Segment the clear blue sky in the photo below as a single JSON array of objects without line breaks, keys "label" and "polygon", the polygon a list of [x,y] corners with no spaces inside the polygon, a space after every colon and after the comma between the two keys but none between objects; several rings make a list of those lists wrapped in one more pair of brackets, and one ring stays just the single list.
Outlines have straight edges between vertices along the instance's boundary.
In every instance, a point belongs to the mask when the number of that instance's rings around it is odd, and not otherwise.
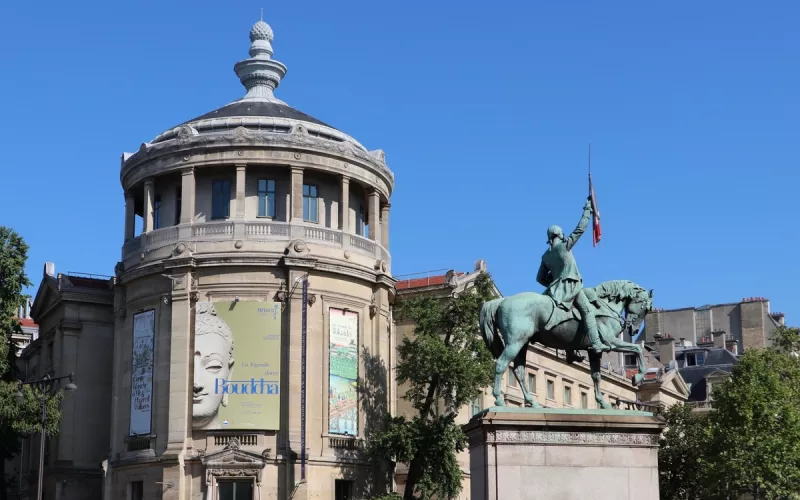
[{"label": "clear blue sky", "polygon": [[29,275],[38,286],[44,261],[55,261],[57,271],[113,274],[123,236],[123,196],[119,181],[119,157],[168,128],[241,97],[244,91],[233,72],[233,63],[247,57],[249,30],[262,8],[275,33],[275,57],[290,68],[276,95],[291,105],[351,134],[370,149],[383,148],[397,181],[392,201],[392,255],[396,275],[440,268],[471,269],[476,259],[485,259],[503,294],[539,289],[535,276],[550,223],[571,230],[578,221],[587,192],[587,142],[592,140],[595,186],[603,219],[604,241],[594,249],[588,235],[574,250],[585,281],[592,285],[607,279],[630,279],[655,291],[657,306],[667,308],[735,301],[747,296],[764,296],[793,323],[800,323],[800,269],[797,189],[800,182],[800,29],[799,1],[560,2],[454,2],[244,2],[3,2],[0,8],[0,223],[17,229],[30,244]]}]

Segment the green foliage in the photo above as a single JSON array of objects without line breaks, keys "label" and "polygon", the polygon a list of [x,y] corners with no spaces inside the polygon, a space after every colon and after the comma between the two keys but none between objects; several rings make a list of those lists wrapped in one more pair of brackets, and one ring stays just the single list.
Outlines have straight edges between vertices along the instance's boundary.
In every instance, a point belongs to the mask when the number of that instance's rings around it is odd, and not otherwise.
[{"label": "green foliage", "polygon": [[707,466],[704,462],[711,435],[711,430],[708,419],[693,413],[689,405],[676,404],[666,410],[664,415],[667,420],[667,428],[661,437],[659,453],[660,493],[661,498],[667,500],[694,500],[705,487]]},{"label": "green foliage", "polygon": [[[18,439],[20,435],[35,434],[41,432],[41,400],[31,387],[26,386],[22,388],[23,397],[21,401],[17,400],[18,384],[14,373],[15,351],[12,345],[12,335],[22,333],[17,315],[19,307],[24,304],[25,297],[22,292],[25,286],[31,286],[24,269],[27,258],[28,246],[16,232],[4,226],[0,226],[0,335],[0,394],[0,459],[10,458],[18,452]],[[47,402],[48,418],[46,432],[51,436],[58,431],[60,419],[60,395]]]},{"label": "green foliage", "polygon": [[712,428],[712,439],[709,447],[711,484],[716,493],[726,499],[740,491],[748,491],[757,498],[775,499],[782,498],[800,499],[798,488],[800,484],[800,365],[795,358],[774,349],[754,349],[746,351],[734,369],[731,378],[713,390],[713,410],[709,417]]},{"label": "green foliage", "polygon": [[800,329],[787,327],[779,327],[772,333],[771,338],[774,348],[783,353],[788,354],[796,358],[800,358]]},{"label": "green foliage", "polygon": [[427,296],[412,299],[399,303],[399,316],[415,323],[414,337],[404,339],[398,349],[397,384],[407,384],[408,390],[404,396],[418,413],[413,419],[387,417],[385,428],[370,439],[369,449],[372,454],[395,463],[409,463],[409,468],[404,499],[419,498],[426,500],[434,496],[443,499],[456,497],[461,489],[462,474],[457,461],[457,453],[465,449],[467,438],[455,420],[460,408],[474,399],[493,380],[494,360],[479,334],[478,316],[481,304],[494,297],[492,281],[487,273],[481,273],[474,282],[474,286],[450,299],[435,299]]},{"label": "green foliage", "polygon": [[372,497],[372,499],[370,500],[402,500],[402,496],[396,493],[388,493],[390,494],[381,495],[376,497]]}]

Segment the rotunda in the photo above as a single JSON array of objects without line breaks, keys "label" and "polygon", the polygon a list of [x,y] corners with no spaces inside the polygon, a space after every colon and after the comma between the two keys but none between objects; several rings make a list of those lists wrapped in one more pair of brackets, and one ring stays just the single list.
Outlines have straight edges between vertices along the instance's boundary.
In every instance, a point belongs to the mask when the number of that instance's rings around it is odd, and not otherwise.
[{"label": "rotunda", "polygon": [[225,499],[230,498],[334,498],[364,490],[376,479],[359,450],[374,416],[393,405],[395,391],[391,378],[394,338],[390,306],[393,283],[389,245],[390,198],[395,181],[381,150],[369,151],[352,137],[286,104],[274,95],[288,68],[273,58],[273,30],[261,20],[251,28],[249,57],[233,67],[246,91],[244,97],[163,132],[135,152],[122,154],[120,177],[125,196],[125,228],[121,259],[116,269],[111,446],[105,488],[107,498]]}]

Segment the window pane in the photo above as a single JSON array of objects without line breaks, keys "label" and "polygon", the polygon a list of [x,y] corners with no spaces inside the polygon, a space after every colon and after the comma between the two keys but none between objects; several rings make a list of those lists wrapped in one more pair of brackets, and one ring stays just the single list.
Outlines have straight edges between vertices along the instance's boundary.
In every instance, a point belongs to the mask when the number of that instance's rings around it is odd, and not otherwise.
[{"label": "window pane", "polygon": [[265,179],[259,179],[258,182],[258,186],[259,194],[263,192],[266,193],[267,187],[267,180]]},{"label": "window pane", "polygon": [[268,193],[273,194],[275,191],[275,181],[273,180],[268,180],[267,183],[267,189]]},{"label": "window pane", "polygon": [[581,395],[581,408],[583,409],[587,409],[588,407],[588,398],[587,393],[582,392]]},{"label": "window pane", "polygon": [[516,387],[517,383],[516,378],[511,367],[508,368],[507,379],[507,385],[510,387]]},{"label": "window pane", "polygon": [[307,221],[308,219],[309,221],[309,198],[306,196],[304,196],[303,201],[303,219]]},{"label": "window pane", "polygon": [[316,192],[311,199],[310,214],[310,221],[313,222],[318,222],[318,198],[316,198]]},{"label": "window pane", "polygon": [[553,400],[554,400],[554,383],[552,380],[548,380],[547,383],[547,398]]},{"label": "window pane", "polygon": [[275,216],[275,205],[276,203],[274,191],[270,191],[268,195],[267,202],[267,215],[274,218]]},{"label": "window pane", "polygon": [[536,378],[534,374],[529,374],[528,377],[528,388],[530,392],[535,394],[536,392]]},{"label": "window pane", "polygon": [[267,198],[265,193],[259,192],[258,197],[258,217],[262,217],[267,215]]},{"label": "window pane", "polygon": [[569,405],[573,404],[572,403],[571,398],[571,388],[567,386],[564,389],[564,404]]},{"label": "window pane", "polygon": [[310,194],[310,186],[308,185],[303,185],[303,195],[304,197],[308,197]]}]

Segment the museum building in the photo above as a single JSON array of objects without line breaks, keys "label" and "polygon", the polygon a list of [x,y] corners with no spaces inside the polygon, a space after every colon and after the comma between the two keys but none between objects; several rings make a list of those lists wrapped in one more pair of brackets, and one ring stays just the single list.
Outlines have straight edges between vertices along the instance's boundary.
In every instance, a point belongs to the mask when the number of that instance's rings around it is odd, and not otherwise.
[{"label": "museum building", "polygon": [[[251,28],[249,57],[233,67],[246,91],[244,97],[163,132],[133,153],[123,153],[120,177],[125,196],[124,242],[114,288],[115,322],[110,455],[105,474],[105,498],[226,499],[237,498],[346,498],[370,476],[369,466],[353,453],[371,423],[357,404],[364,359],[381,359],[389,366],[394,343],[389,300],[394,288],[389,249],[390,198],[395,180],[381,150],[369,151],[352,137],[286,104],[273,95],[288,68],[273,57],[273,30],[261,20]],[[373,384],[382,388],[378,405],[388,409],[392,400],[389,368]],[[141,217],[142,234],[135,235],[136,218]]]}]

